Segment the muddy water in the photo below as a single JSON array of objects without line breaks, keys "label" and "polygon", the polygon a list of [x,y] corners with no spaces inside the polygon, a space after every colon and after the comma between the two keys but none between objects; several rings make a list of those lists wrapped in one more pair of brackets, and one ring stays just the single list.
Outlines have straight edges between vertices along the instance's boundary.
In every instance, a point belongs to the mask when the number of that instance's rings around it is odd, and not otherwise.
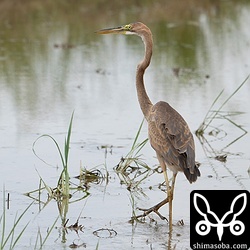
[{"label": "muddy water", "polygon": [[[71,114],[74,110],[70,158],[70,177],[79,175],[80,167],[100,170],[106,177],[106,170],[110,175],[99,184],[91,182],[88,198],[71,204],[67,213],[68,225],[74,224],[79,216],[79,224],[84,226],[83,231],[68,231],[64,244],[60,218],[52,231],[44,249],[68,249],[70,244],[86,244],[87,249],[111,249],[170,249],[167,224],[154,215],[144,223],[128,224],[134,207],[149,207],[166,197],[159,187],[163,180],[163,175],[155,173],[142,180],[138,187],[129,192],[113,169],[129,150],[143,118],[137,100],[134,81],[136,65],[143,55],[143,45],[138,37],[112,36],[98,36],[93,32],[98,29],[140,20],[148,24],[153,32],[155,45],[153,58],[145,78],[147,90],[153,102],[166,100],[183,115],[193,132],[199,127],[211,105],[220,92],[225,90],[213,109],[218,109],[250,73],[249,2],[220,1],[213,3],[205,1],[199,5],[194,1],[187,1],[189,6],[161,2],[144,6],[130,4],[131,8],[101,3],[78,4],[71,6],[66,2],[60,6],[47,2],[34,4],[29,3],[25,6],[7,4],[2,6],[0,42],[0,170],[0,184],[10,196],[9,208],[7,212],[7,228],[11,228],[16,213],[20,214],[33,200],[22,194],[39,188],[39,174],[50,187],[55,187],[61,171],[60,158],[52,142],[45,138],[36,143],[36,153],[51,165],[46,165],[32,153],[32,145],[40,134],[50,134],[63,146]],[[207,127],[201,142],[195,137],[197,159],[201,164],[202,177],[194,184],[190,185],[180,173],[177,179],[174,206],[174,230],[171,246],[176,249],[189,249],[189,193],[195,189],[250,189],[249,176],[249,135],[244,133],[250,129],[248,106],[250,91],[248,80],[222,109],[223,113]],[[30,223],[18,243],[20,249],[33,249],[39,231],[43,238],[59,214],[56,202],[52,200],[42,210],[39,204],[33,204],[21,221],[17,230],[22,229],[26,223]],[[142,152],[144,161],[153,169],[158,164],[153,151],[147,143]],[[144,123],[139,140],[147,138],[147,127]],[[227,161],[222,163],[213,157],[227,155]],[[73,199],[81,198],[84,193],[80,191],[73,194]],[[79,180],[71,178],[72,183],[78,186]],[[167,216],[167,206],[160,210]],[[111,234],[107,230],[95,231],[103,228],[112,229]],[[180,219],[184,220],[184,225],[177,225]],[[141,175],[134,181],[139,181],[145,176]],[[42,198],[46,200],[46,191]]]}]

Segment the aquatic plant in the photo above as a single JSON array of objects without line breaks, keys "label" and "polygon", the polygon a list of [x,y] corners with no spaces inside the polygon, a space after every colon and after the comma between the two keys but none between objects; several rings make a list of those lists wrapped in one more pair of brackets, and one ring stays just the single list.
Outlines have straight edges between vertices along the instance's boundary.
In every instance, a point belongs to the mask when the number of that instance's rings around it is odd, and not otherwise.
[{"label": "aquatic plant", "polygon": [[81,182],[81,186],[85,186],[88,190],[88,184],[90,183],[94,183],[99,184],[103,181],[105,177],[100,170],[95,168],[93,169],[88,169],[85,167],[81,167],[80,170],[80,175],[73,177],[79,179]]},{"label": "aquatic plant", "polygon": [[5,231],[7,230],[6,225],[6,220],[5,195],[5,190],[3,190],[3,212],[1,216],[0,217],[0,226],[1,230],[0,239],[0,249],[4,249],[8,244],[9,248],[10,249],[14,249],[14,248],[18,242],[29,224],[29,222],[25,224],[21,230],[17,234],[17,228],[20,223],[21,220],[33,203],[33,201],[19,216],[17,212],[12,226],[9,231],[10,232]]},{"label": "aquatic plant", "polygon": [[195,133],[198,138],[204,135],[205,132],[209,127],[214,120],[214,119],[220,119],[222,118],[227,120],[233,124],[240,129],[244,131],[245,134],[246,130],[243,129],[243,128],[232,121],[229,117],[233,115],[240,114],[242,113],[240,112],[235,112],[231,113],[222,111],[222,109],[230,100],[241,88],[247,81],[249,79],[250,75],[249,75],[223,103],[221,105],[218,109],[214,109],[214,107],[217,102],[222,95],[224,91],[224,89],[220,92],[213,102],[205,116],[203,120],[203,121],[195,132]]},{"label": "aquatic plant", "polygon": [[129,152],[125,155],[127,156],[121,158],[119,162],[114,168],[117,174],[120,179],[121,183],[126,185],[129,191],[133,191],[137,190],[138,191],[139,184],[145,179],[155,172],[143,161],[141,151],[148,141],[148,138],[144,139],[142,142],[138,142],[142,127],[144,119],[141,123],[137,132],[131,148]]},{"label": "aquatic plant", "polygon": [[58,180],[56,191],[52,190],[50,190],[44,182],[46,188],[49,192],[50,194],[54,196],[54,198],[58,198],[69,197],[69,189],[70,185],[69,181],[68,162],[70,146],[70,142],[72,127],[74,112],[73,112],[71,116],[70,122],[67,134],[64,145],[64,150],[62,151],[58,143],[55,138],[48,134],[44,134],[38,137],[33,144],[33,145],[32,149],[35,155],[41,160],[46,163],[45,161],[38,156],[35,150],[35,146],[38,140],[42,138],[47,137],[51,139],[54,143],[59,153],[62,165],[62,170],[60,176]]},{"label": "aquatic plant", "polygon": [[150,167],[143,161],[141,157],[143,155],[139,154],[142,149],[146,144],[148,140],[148,138],[147,138],[141,142],[138,142],[138,139],[142,128],[143,122],[145,120],[143,120],[140,125],[134,140],[132,146],[130,150],[125,157],[122,157],[120,161],[115,168],[116,171],[121,173],[125,173],[130,170],[131,171],[142,167],[146,169],[150,169]]},{"label": "aquatic plant", "polygon": [[[222,109],[231,99],[242,87],[246,83],[249,78],[249,75],[233,92],[219,107],[220,108],[215,108],[216,104],[223,94],[224,90],[221,91],[215,99],[212,104],[205,116],[205,117],[199,127],[195,132],[195,133],[201,144],[205,152],[206,153],[210,153],[214,159],[219,160],[217,161],[225,162],[227,158],[227,154],[224,150],[248,133],[241,125],[236,123],[233,119],[236,115],[240,115],[243,113],[239,111],[226,111]],[[225,131],[224,131],[221,125],[220,126],[216,125],[215,120],[221,120],[226,121],[232,124],[236,128],[242,131],[241,135],[231,140],[223,148],[219,150],[215,150],[211,144],[211,143],[205,136],[205,131],[208,136],[213,136],[213,142],[215,138],[221,140],[229,134]],[[208,131],[206,130],[211,129]]]},{"label": "aquatic plant", "polygon": [[[43,205],[43,208],[53,199],[57,201],[57,205],[59,213],[59,217],[61,218],[61,239],[62,243],[66,243],[66,234],[68,233],[67,229],[72,229],[76,231],[82,230],[82,226],[78,224],[78,220],[74,225],[67,226],[68,220],[67,215],[70,203],[77,202],[84,199],[89,195],[88,188],[88,183],[98,183],[104,178],[100,170],[95,169],[89,170],[80,166],[80,174],[74,178],[79,179],[79,184],[76,184],[70,181],[69,168],[69,163],[68,163],[70,148],[70,141],[71,137],[74,112],[73,111],[70,121],[67,133],[65,140],[63,149],[62,150],[55,138],[48,134],[44,134],[38,137],[33,144],[32,148],[34,153],[40,160],[49,165],[45,160],[38,156],[36,152],[35,148],[37,141],[43,138],[50,138],[55,145],[60,157],[62,168],[62,170],[58,179],[56,188],[52,188],[46,184],[45,180],[38,174],[40,178],[39,184],[39,188],[33,191],[26,193],[26,195]],[[45,244],[43,242],[48,238],[48,234],[43,241],[39,231],[37,236],[36,245],[39,241],[41,245]],[[46,201],[41,199],[41,194],[43,190],[47,191]],[[79,193],[79,190],[82,194],[80,198],[72,199],[73,195],[77,192]],[[57,220],[53,225],[54,226]]]},{"label": "aquatic plant", "polygon": [[38,249],[41,250],[45,244],[51,233],[53,229],[54,229],[59,217],[60,216],[58,216],[53,223],[51,227],[47,229],[47,232],[44,238],[43,238],[40,228],[38,228],[37,236],[36,239],[34,247],[34,249]]}]

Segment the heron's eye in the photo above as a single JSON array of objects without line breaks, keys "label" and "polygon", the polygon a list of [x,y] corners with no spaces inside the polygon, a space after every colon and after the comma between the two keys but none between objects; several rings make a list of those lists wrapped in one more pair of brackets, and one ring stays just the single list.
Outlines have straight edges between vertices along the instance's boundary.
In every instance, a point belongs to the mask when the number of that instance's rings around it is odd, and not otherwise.
[{"label": "heron's eye", "polygon": [[127,25],[126,26],[125,24],[124,29],[129,31],[130,29],[131,31],[132,25],[130,24]]}]

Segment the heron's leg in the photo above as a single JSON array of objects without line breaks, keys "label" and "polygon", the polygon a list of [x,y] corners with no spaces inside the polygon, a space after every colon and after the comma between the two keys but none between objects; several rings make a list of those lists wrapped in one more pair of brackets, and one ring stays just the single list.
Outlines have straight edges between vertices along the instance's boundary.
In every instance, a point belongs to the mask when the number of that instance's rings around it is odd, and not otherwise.
[{"label": "heron's leg", "polygon": [[173,173],[173,177],[171,186],[172,198],[173,196],[174,190],[176,177],[177,175],[177,173]]},{"label": "heron's leg", "polygon": [[169,198],[168,197],[166,198],[165,199],[154,206],[148,209],[141,208],[137,208],[140,210],[145,212],[144,213],[140,215],[136,216],[133,218],[131,219],[133,219],[137,218],[136,219],[147,216],[148,215],[152,212],[154,212],[163,220],[167,220],[167,218],[161,215],[158,210],[164,205],[169,202]]},{"label": "heron's leg", "polygon": [[171,184],[171,188],[169,185],[169,181],[167,177],[167,173],[165,174],[164,172],[164,175],[167,187],[167,191],[169,200],[169,231],[172,232],[172,224],[173,212],[172,214],[173,208],[173,198],[175,182],[177,174],[178,173],[174,173],[173,176],[172,182]]},{"label": "heron's leg", "polygon": [[[158,210],[164,205],[169,202],[173,200],[173,192],[172,192],[175,181],[176,173],[175,175],[170,188],[170,184],[166,170],[166,165],[163,159],[160,155],[157,154],[157,157],[159,161],[161,167],[163,171],[164,177],[166,183],[167,189],[167,198],[166,198],[162,201],[154,206],[148,209],[138,208],[140,210],[145,212],[141,215],[136,216],[133,218],[131,219],[136,219],[147,216],[148,215],[152,212],[154,212],[163,220],[167,220],[167,218],[161,215]],[[171,219],[171,224],[169,221],[169,224],[172,228],[172,203],[169,208],[170,214],[169,218]]]},{"label": "heron's leg", "polygon": [[[165,197],[165,199],[154,206],[150,208],[144,209],[146,208],[137,208],[138,210],[143,211],[143,214],[133,217],[132,219],[136,219],[144,217],[148,215],[152,212],[156,213],[162,220],[167,220],[168,222],[168,219],[159,213],[161,212],[157,211],[164,205],[169,202],[169,197],[168,195],[166,199]],[[167,185],[169,188],[169,184],[168,177],[166,180],[167,175],[168,174],[164,172],[164,177],[166,181],[167,179],[168,184]]]}]

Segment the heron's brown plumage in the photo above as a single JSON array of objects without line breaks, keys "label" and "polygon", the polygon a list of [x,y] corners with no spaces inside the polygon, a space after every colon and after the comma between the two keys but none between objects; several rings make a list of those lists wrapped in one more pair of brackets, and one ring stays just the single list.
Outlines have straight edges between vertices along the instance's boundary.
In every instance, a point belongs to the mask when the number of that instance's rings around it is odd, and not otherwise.
[{"label": "heron's brown plumage", "polygon": [[171,170],[176,173],[179,171],[184,172],[185,176],[186,176],[190,183],[194,182],[200,174],[199,170],[196,165],[195,160],[195,148],[194,143],[193,136],[187,124],[180,114],[167,103],[162,101],[160,101],[154,105],[151,109],[150,115],[148,121],[148,131],[150,142],[152,146],[157,153],[158,158],[160,157]]}]

